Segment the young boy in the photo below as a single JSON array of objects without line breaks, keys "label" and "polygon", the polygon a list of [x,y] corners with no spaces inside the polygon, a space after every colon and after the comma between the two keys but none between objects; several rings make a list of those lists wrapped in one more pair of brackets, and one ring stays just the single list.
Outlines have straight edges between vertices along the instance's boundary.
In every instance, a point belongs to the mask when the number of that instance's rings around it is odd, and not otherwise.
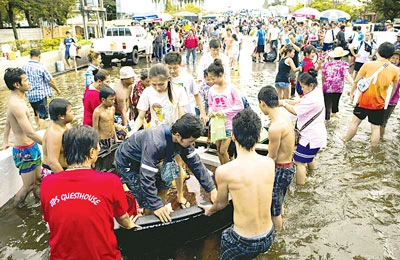
[{"label": "young boy", "polygon": [[74,119],[74,115],[72,111],[71,103],[67,100],[62,98],[55,98],[50,102],[49,107],[49,111],[50,117],[52,121],[50,125],[46,131],[43,137],[43,154],[42,173],[42,177],[49,175],[47,174],[57,173],[67,168],[67,164],[63,153],[62,144],[62,138],[64,131],[70,128],[69,123]]},{"label": "young boy", "polygon": [[26,104],[25,97],[26,92],[30,89],[30,84],[26,74],[21,68],[7,68],[4,76],[4,80],[11,93],[8,99],[6,124],[4,132],[3,145],[3,149],[10,147],[9,140],[10,129],[14,132],[15,144],[13,148],[13,156],[15,165],[19,170],[22,179],[23,185],[16,194],[14,200],[14,205],[19,208],[23,207],[27,195],[33,190],[35,197],[39,198],[41,174],[41,167],[42,159],[40,150],[38,144],[42,144],[42,137],[35,132],[29,118],[29,110]]},{"label": "young boy", "polygon": [[170,52],[165,55],[164,60],[166,64],[170,74],[172,78],[171,81],[174,84],[185,88],[189,102],[189,104],[185,106],[185,113],[190,113],[195,114],[195,110],[192,104],[193,98],[194,97],[195,102],[200,111],[200,119],[205,126],[207,119],[206,113],[204,109],[201,97],[197,86],[193,78],[190,74],[181,72],[181,66],[182,58],[180,53],[176,52]]},{"label": "young boy", "polygon": [[101,150],[109,149],[112,145],[116,143],[118,140],[115,129],[114,122],[115,109],[114,105],[115,99],[115,91],[111,88],[105,85],[100,91],[100,98],[101,104],[94,110],[93,117],[93,127],[99,134],[100,141],[99,142]]},{"label": "young boy", "polygon": [[217,198],[213,205],[201,206],[205,210],[205,214],[209,216],[222,209],[228,204],[228,194],[230,193],[234,207],[234,225],[223,231],[221,238],[220,255],[220,259],[224,260],[233,259],[251,259],[257,257],[258,254],[268,251],[272,244],[274,237],[274,232],[270,209],[271,205],[274,179],[274,163],[271,158],[256,154],[255,147],[260,137],[261,127],[261,121],[255,112],[249,109],[244,109],[233,118],[233,131],[232,140],[236,143],[238,158],[217,168],[215,176],[218,187]]},{"label": "young boy", "polygon": [[282,216],[283,200],[287,189],[291,182],[295,173],[295,170],[293,162],[293,155],[295,140],[294,128],[291,120],[280,111],[277,90],[271,86],[267,86],[262,88],[258,94],[259,106],[262,112],[270,118],[271,122],[268,131],[268,137],[269,141],[268,150],[268,157],[272,158],[275,162],[275,178],[273,191],[271,212],[274,225],[276,232],[282,229]]}]

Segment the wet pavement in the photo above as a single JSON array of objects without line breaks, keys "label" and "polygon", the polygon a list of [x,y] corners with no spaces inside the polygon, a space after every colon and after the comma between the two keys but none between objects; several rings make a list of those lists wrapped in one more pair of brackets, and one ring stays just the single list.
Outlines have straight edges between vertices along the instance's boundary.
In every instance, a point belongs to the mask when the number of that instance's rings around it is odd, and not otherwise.
[{"label": "wet pavement", "polygon": [[[340,111],[337,116],[332,118],[327,126],[328,134],[328,146],[317,155],[318,168],[313,172],[308,174],[306,185],[302,187],[292,184],[286,197],[285,205],[284,230],[277,234],[272,249],[258,259],[355,259],[359,260],[370,259],[400,259],[400,153],[398,148],[400,144],[400,112],[397,108],[388,123],[386,134],[378,152],[370,152],[370,126],[368,122],[362,122],[354,139],[346,147],[340,146],[339,137],[345,134],[352,115],[352,108],[349,101],[348,93],[350,85],[346,85],[345,91],[340,102]],[[40,205],[29,198],[29,207],[18,211],[7,204],[0,209],[0,259],[46,259],[48,253],[46,225],[41,219]],[[252,108],[262,117],[265,124],[269,121],[261,113],[258,107],[257,94],[260,88],[269,84],[273,85],[276,73],[276,63],[256,64],[251,62],[250,55],[252,48],[247,41],[242,51],[239,72],[231,71],[232,80],[247,97]],[[201,241],[170,250],[153,259],[217,259],[218,253],[219,234],[214,234]],[[76,116],[75,125],[82,121],[82,100],[84,88],[84,70],[55,77],[61,91],[61,95],[71,101]],[[1,90],[0,101],[0,135],[5,122],[5,104],[8,90]],[[114,83],[118,78],[119,67],[109,69]],[[140,64],[134,67],[139,74],[140,69],[147,66],[142,58]],[[196,76],[198,72],[191,64],[187,69]]]}]

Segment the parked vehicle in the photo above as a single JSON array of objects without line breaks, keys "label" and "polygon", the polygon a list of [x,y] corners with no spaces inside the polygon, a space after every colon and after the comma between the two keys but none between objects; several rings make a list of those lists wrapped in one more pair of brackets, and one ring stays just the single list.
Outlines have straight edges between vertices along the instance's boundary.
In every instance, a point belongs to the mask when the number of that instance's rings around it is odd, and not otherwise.
[{"label": "parked vehicle", "polygon": [[140,26],[118,26],[114,27],[106,28],[105,37],[98,39],[93,39],[93,46],[94,50],[100,53],[102,57],[103,64],[110,67],[112,59],[124,60],[133,64],[134,65],[138,64],[139,60],[139,54],[145,52],[145,48],[146,44],[145,39],[146,32],[144,28]]}]

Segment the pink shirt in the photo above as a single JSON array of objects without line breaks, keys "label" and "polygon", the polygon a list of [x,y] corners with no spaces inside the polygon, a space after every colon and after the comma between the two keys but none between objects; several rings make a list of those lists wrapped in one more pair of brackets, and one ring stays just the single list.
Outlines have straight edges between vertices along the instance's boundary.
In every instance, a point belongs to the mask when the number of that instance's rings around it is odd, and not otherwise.
[{"label": "pink shirt", "polygon": [[327,133],[324,121],[325,117],[324,99],[323,94],[321,88],[317,87],[312,91],[302,97],[299,103],[293,106],[298,118],[297,124],[298,130],[322,109],[321,113],[314,121],[301,131],[301,137],[299,143],[303,146],[307,146],[309,143],[311,149],[325,147],[327,143]]},{"label": "pink shirt", "polygon": [[227,86],[221,93],[215,89],[215,85],[210,88],[208,95],[208,103],[210,112],[216,112],[221,111],[226,117],[226,121],[225,126],[226,130],[232,130],[232,121],[235,115],[239,112],[244,109],[243,103],[240,95],[235,85],[229,83]]},{"label": "pink shirt", "polygon": [[324,63],[322,69],[322,75],[324,79],[323,86],[323,92],[326,93],[342,93],[344,88],[344,84],[345,76],[348,71],[349,67],[349,63],[339,60],[333,60]]}]

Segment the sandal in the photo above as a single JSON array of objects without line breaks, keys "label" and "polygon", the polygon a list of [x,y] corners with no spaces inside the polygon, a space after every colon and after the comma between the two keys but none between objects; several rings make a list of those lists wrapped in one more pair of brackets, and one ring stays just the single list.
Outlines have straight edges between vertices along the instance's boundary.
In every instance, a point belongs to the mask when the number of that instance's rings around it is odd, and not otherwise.
[{"label": "sandal", "polygon": [[191,205],[187,199],[184,203],[178,202],[180,203],[178,203],[181,209],[184,209],[190,207]]}]

